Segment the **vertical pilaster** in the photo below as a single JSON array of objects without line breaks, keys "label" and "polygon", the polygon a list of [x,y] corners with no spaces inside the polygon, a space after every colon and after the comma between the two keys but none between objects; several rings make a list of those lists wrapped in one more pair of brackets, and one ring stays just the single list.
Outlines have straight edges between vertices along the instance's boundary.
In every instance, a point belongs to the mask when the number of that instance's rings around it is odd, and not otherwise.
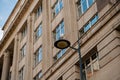
[{"label": "vertical pilaster", "polygon": [[32,71],[33,67],[32,69],[33,65],[33,62],[32,64],[33,57],[32,59],[33,55],[32,52],[33,54],[33,32],[32,19],[31,15],[30,15],[27,20],[27,46],[26,50],[27,50],[26,56],[26,60],[25,71],[25,77],[26,75],[25,80],[33,80]]},{"label": "vertical pilaster", "polygon": [[[63,0],[63,3],[64,7],[63,6],[64,11],[64,15],[65,29],[65,35],[67,39],[71,42],[71,45],[75,42],[77,41],[78,29],[77,24],[77,20],[76,13],[77,15],[76,10],[75,0]],[[73,37],[74,35],[74,39]]]},{"label": "vertical pilaster", "polygon": [[42,64],[43,68],[42,66],[43,70],[42,70],[44,74],[45,70],[46,72],[47,70],[52,64],[52,45],[51,36],[52,38],[51,33],[50,18],[49,14],[50,10],[49,4],[50,6],[49,1],[50,0],[43,0],[43,5],[44,3],[43,8],[43,13],[42,11],[43,20],[43,24],[42,31],[43,29],[42,33],[42,37],[43,35],[42,40],[42,46],[43,50],[42,53],[43,51],[43,56],[42,60],[44,64]]},{"label": "vertical pilaster", "polygon": [[6,51],[4,54],[3,67],[2,71],[2,75],[1,80],[7,80],[9,75],[10,65],[10,55],[9,51]]},{"label": "vertical pilaster", "polygon": [[17,75],[18,63],[17,64],[18,60],[18,36],[16,34],[14,41],[14,48],[13,59],[12,72],[11,76],[11,80],[17,80]]}]

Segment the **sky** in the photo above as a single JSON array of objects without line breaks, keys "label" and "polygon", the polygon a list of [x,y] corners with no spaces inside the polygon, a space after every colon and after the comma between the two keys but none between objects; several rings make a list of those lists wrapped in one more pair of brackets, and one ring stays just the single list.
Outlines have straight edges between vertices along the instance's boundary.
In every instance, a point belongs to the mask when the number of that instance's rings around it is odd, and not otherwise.
[{"label": "sky", "polygon": [[0,41],[3,35],[3,31],[1,30],[9,16],[13,9],[18,0],[0,0]]}]

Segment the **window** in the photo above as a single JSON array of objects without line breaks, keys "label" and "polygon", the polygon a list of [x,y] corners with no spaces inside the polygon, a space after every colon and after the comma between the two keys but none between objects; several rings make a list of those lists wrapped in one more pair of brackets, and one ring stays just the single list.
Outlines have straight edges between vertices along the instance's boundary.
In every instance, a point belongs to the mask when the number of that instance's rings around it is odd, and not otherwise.
[{"label": "window", "polygon": [[54,39],[57,40],[61,39],[63,36],[65,32],[64,29],[64,21],[61,21],[61,22],[57,27],[54,32]]},{"label": "window", "polygon": [[36,19],[41,15],[42,11],[42,1],[41,3],[37,9],[36,12]]},{"label": "window", "polygon": [[26,54],[26,43],[21,49],[21,60]]},{"label": "window", "polygon": [[[98,53],[97,53],[97,50],[96,47],[90,51],[87,55],[85,55],[85,59],[83,61],[82,67],[83,67],[83,74],[85,77],[83,77],[89,79],[94,73],[99,70]],[[86,56],[87,56],[87,57]]]},{"label": "window", "polygon": [[35,40],[37,40],[42,34],[42,23],[40,23],[40,24],[36,30],[35,33]]},{"label": "window", "polygon": [[76,2],[77,8],[77,12],[78,10],[77,15],[79,18],[82,14],[81,3],[81,2],[82,1],[78,0],[77,4]]},{"label": "window", "polygon": [[56,60],[57,58],[57,60],[63,56],[65,54],[66,50],[67,49],[63,49],[59,51],[55,57]]},{"label": "window", "polygon": [[91,25],[89,23],[85,25],[84,28],[84,32],[86,32],[90,29]]},{"label": "window", "polygon": [[42,47],[40,47],[35,54],[35,65],[37,65],[42,59]]},{"label": "window", "polygon": [[89,21],[88,22],[80,31],[80,33],[81,35],[88,31],[97,21],[98,19],[98,15],[96,15]]},{"label": "window", "polygon": [[54,17],[60,12],[63,7],[63,0],[57,0],[57,1],[53,8],[53,17]]},{"label": "window", "polygon": [[87,32],[91,27],[93,25],[97,22],[98,18],[98,15],[95,15],[84,27],[84,32]]},{"label": "window", "polygon": [[19,72],[19,80],[24,80],[24,68],[23,66]]},{"label": "window", "polygon": [[21,40],[26,36],[27,32],[27,23],[25,23],[22,30],[21,31]]},{"label": "window", "polygon": [[83,14],[87,9],[88,8],[87,1],[89,0],[81,0],[82,12]]},{"label": "window", "polygon": [[63,80],[63,79],[62,75],[61,77],[56,80]]},{"label": "window", "polygon": [[95,24],[96,23],[98,19],[98,15],[95,15],[91,20],[90,24],[91,26]]},{"label": "window", "polygon": [[40,71],[34,78],[34,80],[39,80],[42,76],[42,71]]},{"label": "window", "polygon": [[79,16],[85,12],[86,12],[89,7],[93,4],[94,0],[78,0],[78,2],[76,3],[78,11]]},{"label": "window", "polygon": [[7,80],[11,80],[11,72],[9,72],[9,79]]}]

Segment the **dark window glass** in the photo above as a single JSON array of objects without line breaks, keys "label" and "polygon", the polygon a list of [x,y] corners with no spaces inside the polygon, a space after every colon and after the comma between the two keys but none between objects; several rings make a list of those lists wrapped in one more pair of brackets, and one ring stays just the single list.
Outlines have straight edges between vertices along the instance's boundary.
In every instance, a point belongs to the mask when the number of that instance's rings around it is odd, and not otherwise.
[{"label": "dark window glass", "polygon": [[86,67],[90,62],[90,58],[86,60]]},{"label": "dark window glass", "polygon": [[92,60],[96,59],[97,58],[97,54],[95,52],[92,56]]}]

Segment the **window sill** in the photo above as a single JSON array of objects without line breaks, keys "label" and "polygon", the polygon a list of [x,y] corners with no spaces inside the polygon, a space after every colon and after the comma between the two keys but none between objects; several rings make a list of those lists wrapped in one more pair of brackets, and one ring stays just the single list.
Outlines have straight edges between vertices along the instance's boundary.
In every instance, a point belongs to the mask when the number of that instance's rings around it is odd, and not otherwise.
[{"label": "window sill", "polygon": [[90,10],[88,9],[92,9],[91,8],[96,2],[97,1],[93,2],[93,4],[83,13],[80,15],[79,13],[78,16],[77,20],[78,22],[81,18],[82,17]]},{"label": "window sill", "polygon": [[35,69],[42,61],[41,59],[38,63],[34,64],[33,69]]},{"label": "window sill", "polygon": [[[51,22],[53,22],[57,16],[62,12],[63,9],[63,7],[61,8],[61,10],[59,11],[59,13],[54,16],[52,15],[52,19]],[[53,13],[52,13],[53,14]]]}]

